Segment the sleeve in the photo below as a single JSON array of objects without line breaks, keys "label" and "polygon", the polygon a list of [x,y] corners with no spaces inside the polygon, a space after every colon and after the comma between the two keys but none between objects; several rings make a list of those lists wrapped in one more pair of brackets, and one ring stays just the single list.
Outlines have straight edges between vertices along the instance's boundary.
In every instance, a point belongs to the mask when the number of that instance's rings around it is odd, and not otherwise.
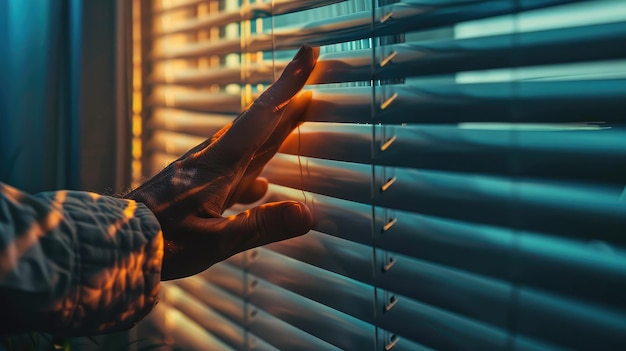
[{"label": "sleeve", "polygon": [[85,192],[73,191],[49,192],[31,196],[0,182],[0,334],[23,332],[42,332],[68,336],[91,335],[130,328],[139,320],[149,313],[158,300],[158,296],[163,250],[163,240],[158,221],[146,206],[138,202]]}]

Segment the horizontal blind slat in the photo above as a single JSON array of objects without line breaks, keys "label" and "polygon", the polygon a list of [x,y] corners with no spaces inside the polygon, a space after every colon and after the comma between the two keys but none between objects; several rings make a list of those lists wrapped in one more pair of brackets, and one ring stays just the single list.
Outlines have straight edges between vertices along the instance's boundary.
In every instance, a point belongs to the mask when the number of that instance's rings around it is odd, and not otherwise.
[{"label": "horizontal blind slat", "polygon": [[435,28],[477,19],[515,13],[576,2],[580,2],[582,0],[527,0],[509,1],[493,0],[466,2],[447,1],[443,2],[434,2],[426,0],[403,0],[392,5],[384,6],[375,9],[374,28],[373,36],[381,36]]},{"label": "horizontal blind slat", "polygon": [[[426,170],[414,170],[386,167],[376,167],[375,172],[379,178],[374,180],[381,188],[379,192],[370,195],[372,169],[369,165],[351,164],[334,161],[306,158],[299,160],[295,156],[277,154],[263,173],[272,183],[363,203],[371,203],[378,206],[483,223],[506,226],[509,222],[510,208],[515,204],[520,229],[550,233],[566,233],[573,236],[599,239],[622,244],[626,238],[622,235],[626,227],[626,207],[618,204],[623,188],[588,184],[527,180]],[[381,189],[387,182],[392,185],[386,190]],[[303,174],[299,172],[303,164]]]},{"label": "horizontal blind slat", "polygon": [[229,123],[233,121],[237,114],[211,114],[188,111],[176,109],[162,108],[154,108],[152,117],[147,123],[147,128],[155,131],[172,132],[181,136],[202,137],[207,138]]},{"label": "horizontal blind slat", "polygon": [[[422,261],[395,254],[390,254],[394,259],[394,266],[383,272],[380,268],[385,264],[378,262],[374,284],[378,287],[409,297],[465,317],[501,328],[507,328],[507,306],[511,295],[512,285],[506,283]],[[307,265],[271,251],[260,249],[249,262],[248,271],[278,286],[370,323],[374,322],[372,299],[373,291],[366,284],[357,282],[347,278],[342,279],[333,273],[319,269],[317,265],[327,265],[323,261],[335,262],[340,261],[349,264],[361,263],[351,261],[350,254],[346,255],[344,251],[322,251],[316,261],[309,259]],[[407,281],[420,281],[420,286],[406,284]],[[458,300],[459,293],[464,296],[464,300]],[[271,273],[281,271],[280,277]],[[311,240],[307,240],[304,245],[310,245]],[[300,249],[307,251],[307,246]]]},{"label": "horizontal blind slat", "polygon": [[[514,238],[512,229],[459,221],[412,213],[375,207],[376,218],[374,223],[374,245],[379,248],[478,274],[503,280],[507,280],[511,269],[509,256],[513,251]],[[307,193],[306,201],[313,210],[316,220],[313,228],[319,232],[328,234],[343,240],[338,240],[322,245],[307,244],[309,239],[297,239],[298,244],[288,242],[283,246],[269,246],[289,256],[300,257],[297,247],[306,247],[316,253],[317,257],[324,258],[323,254],[312,247],[342,247],[342,242],[353,242],[359,246],[350,245],[349,249],[366,252],[366,249],[360,250],[361,245],[369,245],[373,242],[371,236],[362,234],[371,232],[372,222],[372,205],[357,203],[316,194]],[[305,200],[293,195],[292,189],[270,184],[267,201],[281,201],[292,199]],[[319,265],[319,260],[311,262],[316,256],[306,254],[304,259],[310,264]],[[388,224],[386,219],[395,220],[390,228],[384,232],[383,227]],[[328,241],[331,237],[320,234],[319,240]]]},{"label": "horizontal blind slat", "polygon": [[241,325],[228,319],[211,309],[203,302],[197,299],[178,286],[173,284],[163,284],[161,292],[161,300],[165,302],[170,306],[177,309],[206,330],[228,344],[235,349],[243,349],[245,344],[245,340],[244,336],[245,332]]},{"label": "horizontal blind slat", "polygon": [[241,67],[224,66],[216,68],[178,70],[171,72],[164,68],[160,70],[155,70],[151,77],[148,78],[148,82],[157,85],[165,85],[172,84],[179,85],[200,86],[238,84],[254,84],[269,83],[273,82],[275,72],[281,72],[286,66],[288,62],[285,61],[273,62],[265,61],[260,63],[252,64],[244,69]]},{"label": "horizontal blind slat", "polygon": [[[493,83],[449,84],[425,84],[406,86],[385,86],[376,88],[376,117],[372,122],[371,109],[372,87],[336,88],[314,90],[313,98],[305,116],[305,121],[320,122],[384,123],[389,124],[414,123],[437,124],[471,122],[506,122],[551,123],[574,122],[626,122],[626,117],[622,111],[626,110],[626,100],[623,95],[626,90],[626,79],[608,80],[562,81],[528,81]],[[511,119],[511,111],[515,111],[515,117]],[[404,111],[411,111],[410,115]]]},{"label": "horizontal blind slat", "polygon": [[558,351],[563,350],[563,347],[561,346],[549,343],[544,340],[539,341],[539,340],[521,335],[517,335],[512,338],[510,343],[513,350],[526,351]]},{"label": "horizontal blind slat", "polygon": [[[244,284],[249,280],[243,278],[246,273],[237,267],[242,265],[227,263],[234,259],[230,259],[226,262],[217,264],[196,276],[226,292],[246,300],[252,310],[261,308],[256,307],[259,302],[263,302],[267,292],[267,287],[262,285],[270,283],[254,284],[254,291],[263,293],[257,294],[256,299],[250,298],[251,289]],[[271,310],[264,310],[306,333],[307,320],[306,316],[328,313],[333,314],[332,310],[314,302],[291,294],[290,297],[297,299],[290,311],[282,311],[282,305],[277,305],[277,311]],[[329,336],[334,343],[343,344],[347,343],[361,346],[370,344],[369,336],[373,337],[373,332],[365,332],[366,325],[353,325],[347,320],[339,318],[329,327],[329,331],[344,333],[345,340],[339,340],[339,335]],[[322,322],[327,320],[330,316],[318,316],[317,320]],[[291,319],[284,317],[281,312],[289,313],[292,317]],[[311,342],[310,338],[301,334],[300,337]],[[328,342],[324,335],[317,337]],[[297,306],[301,307],[307,311],[298,311]],[[219,304],[220,300],[216,299],[212,302]],[[242,255],[238,255],[234,260],[239,260]],[[247,321],[254,323],[254,317]],[[260,306],[267,306],[267,303],[261,303]],[[247,317],[243,317],[243,326]],[[211,295],[204,295],[207,300]],[[240,311],[246,311],[243,307]]]},{"label": "horizontal blind slat", "polygon": [[[279,152],[310,157],[367,164],[375,163],[384,166],[445,170],[465,173],[512,174],[525,177],[575,179],[596,182],[612,182],[621,184],[626,177],[626,148],[626,129],[593,124],[481,125],[441,126],[427,125],[379,126],[343,124],[305,123],[283,143]],[[370,147],[372,142],[372,127],[377,138],[373,144],[377,147],[372,151]],[[515,164],[515,169],[511,171],[511,164]]]},{"label": "horizontal blind slat", "polygon": [[622,349],[626,344],[626,311],[598,307],[597,305],[586,304],[558,295],[554,295],[531,289],[521,287],[518,296],[518,305],[516,309],[516,327],[520,335],[527,335],[540,340],[544,340],[562,347],[577,349],[601,349],[605,350]]},{"label": "horizontal blind slat", "polygon": [[260,18],[282,15],[328,5],[345,1],[347,0],[275,0],[271,2],[257,2],[243,6],[236,11],[224,11],[197,18],[192,18],[185,21],[180,21],[163,30],[153,33],[154,36],[177,34],[209,29],[213,27],[219,27],[231,23],[238,22]]},{"label": "horizontal blind slat", "polygon": [[574,240],[566,237],[562,238],[546,236],[539,233],[518,232],[518,245],[519,263],[513,267],[518,273],[518,283],[544,291],[548,291],[552,294],[591,303],[621,312],[626,319],[626,301],[623,297],[623,293],[626,289],[626,251],[624,246],[602,241]]},{"label": "horizontal blind slat", "polygon": [[[619,204],[622,188],[610,185],[540,181],[530,179],[518,180],[489,176],[426,170],[410,170],[399,168],[377,167],[377,173],[386,172],[396,175],[375,181],[382,186],[389,181],[395,184],[388,190],[369,197],[371,166],[358,164],[330,165],[338,161],[307,159],[301,163],[306,167],[301,183],[298,160],[289,155],[277,154],[263,174],[271,183],[365,204],[370,203],[381,207],[497,226],[507,226],[510,206],[516,203],[516,215],[520,222],[519,229],[555,235],[566,235],[576,238],[603,240],[620,245],[624,243],[623,231],[626,227],[625,208]],[[153,159],[155,169],[160,169],[175,160],[174,156],[157,157],[158,153]],[[333,182],[324,181],[320,173],[332,178]],[[404,201],[409,198],[422,201]]]},{"label": "horizontal blind slat", "polygon": [[[401,87],[388,87],[384,94],[393,98],[385,108],[377,113],[376,121],[390,124],[409,123],[509,122],[508,109],[525,113],[516,118],[515,122],[539,122],[546,123],[602,121],[609,122],[626,122],[626,117],[618,111],[626,110],[626,102],[622,93],[626,90],[626,80],[615,79],[602,81],[559,81],[438,85]],[[372,89],[368,87],[336,88],[314,90],[311,104],[305,117],[306,121],[370,123],[370,102]],[[153,105],[197,111],[237,114],[242,109],[239,95],[211,92],[164,90],[156,90],[152,99]],[[398,113],[407,109],[416,112],[409,115]],[[382,105],[384,101],[380,97],[377,105]],[[168,110],[158,109],[164,113]]]},{"label": "horizontal blind slat", "polygon": [[[373,288],[369,285],[294,259],[271,250],[259,248],[250,253],[245,265],[240,268],[275,285],[342,312],[369,323],[374,323],[374,304],[372,299],[374,295]],[[332,254],[327,254],[325,259],[332,260],[336,257]],[[282,272],[279,276],[274,273],[278,271]],[[350,261],[342,257],[341,260]]]},{"label": "horizontal blind slat", "polygon": [[[267,314],[254,305],[248,302],[240,289],[244,289],[243,279],[239,282],[233,280],[232,275],[235,280],[243,276],[243,271],[228,263],[221,263],[211,267],[206,271],[198,275],[175,281],[174,283],[211,308],[219,312],[230,319],[243,326],[247,326],[251,332],[262,335],[264,340],[281,349],[315,350],[326,349],[332,350],[334,347],[325,342],[274,317]],[[282,337],[286,333],[290,334],[289,338]],[[274,333],[266,333],[271,330]]]},{"label": "horizontal blind slat", "polygon": [[[244,305],[245,303],[240,295],[232,294],[204,279],[199,276],[194,276],[182,279],[167,284],[175,284],[199,301],[236,323],[240,325],[245,325]],[[210,275],[215,269],[210,268]]]},{"label": "horizontal blind slat", "polygon": [[155,315],[160,313],[160,317],[151,318],[150,322],[162,335],[166,335],[169,340],[173,340],[177,346],[183,349],[190,350],[225,351],[235,351],[235,349],[229,346],[216,337],[211,334],[198,324],[176,308],[169,305],[165,302],[161,302],[156,308]]},{"label": "horizontal blind slat", "polygon": [[231,294],[242,298],[245,296],[246,286],[244,282],[246,281],[245,276],[245,272],[242,271],[226,261],[212,266],[208,269],[201,273],[197,274],[201,278],[221,289]]},{"label": "horizontal blind slat", "polygon": [[195,146],[203,142],[206,138],[167,131],[155,130],[151,136],[149,141],[145,144],[145,148],[148,152],[153,151],[167,153],[173,155],[181,155]]},{"label": "horizontal blind slat", "polygon": [[[401,295],[478,322],[505,330],[508,326],[508,307],[511,301],[513,287],[510,283],[473,274],[463,271],[394,253],[378,250],[375,273],[375,285],[392,293]],[[392,309],[403,303],[401,301],[395,304]],[[419,284],[409,284],[409,282],[419,282]],[[386,302],[383,306],[390,303]]]},{"label": "horizontal blind slat", "polygon": [[[282,242],[270,244],[267,248],[281,254],[306,263],[369,285],[373,285],[374,281],[371,270],[373,265],[371,257],[372,255],[372,249],[368,246],[352,242],[314,231],[310,231],[307,235],[295,238]],[[323,259],[326,257],[333,257],[333,261]]]},{"label": "horizontal blind slat", "polygon": [[[222,39],[218,41],[194,42],[187,44],[158,46],[147,59],[151,59],[155,61],[175,59],[194,59],[213,56],[224,56],[233,53],[237,53],[241,51],[241,40],[237,38],[235,39]],[[255,37],[257,47],[265,47],[265,51],[269,49],[271,42],[271,36],[264,35]]]},{"label": "horizontal blind slat", "polygon": [[311,335],[259,309],[250,303],[249,308],[253,315],[249,320],[246,325],[249,331],[258,335],[262,335],[265,340],[281,350],[292,350],[315,351],[323,350],[336,351],[340,351],[337,347]]},{"label": "horizontal blind slat", "polygon": [[156,87],[152,95],[149,100],[149,104],[154,107],[158,107],[173,108],[198,112],[221,113],[239,113],[241,110],[241,98],[239,94],[233,94],[222,92],[218,92],[190,90],[184,90],[168,87]]},{"label": "horizontal blind slat", "polygon": [[[496,15],[572,2],[568,0],[521,1],[519,8],[512,3],[501,1],[484,1],[456,6],[455,1],[444,2],[441,6],[435,6],[431,3],[425,4],[423,2],[406,0],[396,4],[383,6],[376,10],[377,17],[374,22],[374,36],[391,34],[420,29],[433,28],[469,20],[482,18]],[[318,20],[291,28],[275,28],[273,32],[256,34],[248,39],[244,48],[249,52],[260,51],[294,49],[306,43],[319,46],[364,39],[372,36],[371,24],[372,16],[371,11],[361,11],[323,20]],[[196,58],[204,56],[221,55],[240,52],[242,48],[240,38],[217,41],[197,42],[173,46],[167,46],[152,54],[153,60],[160,60],[178,58]]]},{"label": "horizontal blind slat", "polygon": [[[375,208],[374,239],[375,247],[389,251],[388,255],[394,258],[406,255],[418,259],[408,266],[441,267],[443,273],[449,268],[500,281],[508,281],[511,269],[518,272],[518,281],[525,285],[587,301],[620,309],[626,309],[621,293],[626,287],[626,253],[621,247],[610,242],[567,239],[536,233],[520,231],[505,227],[496,227],[379,208]],[[306,194],[307,201],[314,210],[316,221],[315,230],[369,245],[371,238],[360,234],[368,231],[371,224],[368,220],[372,212],[371,206],[336,199],[314,194]],[[294,255],[310,264],[324,267],[326,253],[320,250],[333,244],[318,245],[320,249],[315,249],[308,239],[283,247],[278,250],[287,255]],[[267,201],[280,201],[294,198],[288,190],[272,184]],[[385,288],[411,296],[407,289],[423,289],[423,285],[414,286],[404,283],[406,279],[398,279],[401,289]],[[382,228],[386,225],[385,218],[394,219],[394,224],[385,232]],[[513,266],[512,255],[519,255],[518,264]],[[312,254],[302,254],[297,251],[298,247],[307,252],[311,250]],[[390,275],[395,275],[395,263],[389,271]],[[359,252],[358,246],[350,245],[350,249]],[[436,288],[437,284],[429,283],[429,287]],[[446,288],[440,291],[458,291]]]},{"label": "horizontal blind slat", "polygon": [[321,56],[316,66],[315,72],[309,80],[309,84],[367,81],[371,79],[393,79],[418,76],[453,73],[462,71],[561,63],[618,58],[626,56],[626,48],[623,44],[626,39],[626,23],[621,22],[589,26],[464,39],[417,42],[411,42],[380,47],[372,69],[372,53],[370,49],[325,54]]},{"label": "horizontal blind slat", "polygon": [[[283,289],[259,278],[254,278],[256,282],[255,287],[246,296],[251,303],[258,306],[263,306],[264,311],[302,330],[342,349],[359,350],[371,349],[374,345],[375,329],[372,325],[333,309]],[[280,300],[280,304],[274,303]]]},{"label": "horizontal blind slat", "polygon": [[[460,315],[500,327],[506,327],[506,304],[510,296],[511,286],[495,280],[408,258],[402,258],[398,255],[392,254],[397,261],[392,268],[384,273],[378,273],[374,281],[370,281],[370,277],[364,274],[360,276],[366,279],[363,283],[372,284],[425,302]],[[332,274],[320,272],[317,277],[311,275],[316,269],[293,263],[291,268],[280,261],[290,260],[274,254],[275,260],[264,259],[262,253],[251,262],[250,270],[282,287],[306,297],[316,300],[336,309],[366,321],[371,321],[364,313],[369,313],[371,308],[364,309],[358,302],[360,298],[352,295],[360,290],[356,287],[347,291],[342,288],[348,282],[333,278]],[[271,245],[270,249],[308,263],[314,266],[345,274],[341,267],[349,267],[364,263],[353,244],[336,245],[330,248],[330,244],[341,244],[340,240],[330,238],[318,233],[311,233],[304,238]],[[330,284],[317,284],[320,279],[332,279]],[[424,283],[417,286],[412,286],[406,281],[419,281]],[[495,308],[485,310],[480,301]],[[455,291],[452,295],[441,294],[440,291]],[[457,301],[458,293],[466,297],[463,301]],[[279,277],[268,272],[283,271]],[[358,296],[367,297],[367,290]],[[353,300],[349,303],[345,303],[344,299]],[[363,255],[368,250],[364,246]],[[348,277],[356,277],[353,273]],[[326,290],[320,293],[318,289]]]},{"label": "horizontal blind slat", "polygon": [[[245,45],[245,51],[250,52],[261,51],[294,49],[305,43],[318,46],[361,39],[369,36],[370,20],[371,16],[369,11],[357,13],[343,16],[334,20],[311,23],[300,27],[275,29],[273,33],[261,33],[250,36]],[[218,41],[195,42],[173,46],[174,45],[165,45],[151,55],[153,60],[182,59],[189,59],[212,56],[221,56],[233,53],[239,53],[244,51],[240,38],[234,39],[225,39]]]},{"label": "horizontal blind slat", "polygon": [[401,338],[396,334],[387,331],[382,328],[378,328],[378,340],[382,345],[386,349],[397,351],[434,351],[434,349],[423,345],[417,342],[405,338]]},{"label": "horizontal blind slat", "polygon": [[153,6],[155,7],[152,11],[153,16],[157,16],[170,12],[188,8],[190,7],[197,6],[203,3],[206,3],[207,0],[179,0],[175,2],[165,2],[159,1],[153,1]]},{"label": "horizontal blind slat", "polygon": [[[506,331],[477,322],[421,302],[415,301],[397,294],[398,301],[395,306],[384,313],[378,313],[377,325],[400,335],[404,338],[412,339],[426,346],[439,350],[494,350],[505,349],[506,341],[509,336]],[[388,302],[381,299],[383,294],[378,294],[381,298],[379,305],[383,306]]]}]

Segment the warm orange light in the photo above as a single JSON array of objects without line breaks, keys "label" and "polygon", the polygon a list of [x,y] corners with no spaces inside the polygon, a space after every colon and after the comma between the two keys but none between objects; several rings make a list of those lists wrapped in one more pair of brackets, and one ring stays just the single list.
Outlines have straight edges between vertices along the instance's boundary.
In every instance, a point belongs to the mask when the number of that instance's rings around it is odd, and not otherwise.
[{"label": "warm orange light", "polygon": [[140,0],[133,0],[132,7],[132,43],[133,47],[132,54],[132,67],[133,71],[132,78],[132,111],[133,115],[131,120],[132,136],[131,150],[132,158],[131,165],[132,187],[136,187],[140,184],[138,182],[142,175],[142,164],[141,160],[142,154],[142,148],[141,135],[143,127],[142,122],[142,110],[143,106],[142,101],[142,66],[141,43],[142,39],[141,30],[141,7]]},{"label": "warm orange light", "polygon": [[135,160],[140,161],[141,155],[141,146],[142,148],[141,142],[141,138],[134,137],[132,141],[132,154],[133,160]]},{"label": "warm orange light", "polygon": [[[142,109],[141,92],[141,91],[136,89],[133,93],[132,100],[133,98],[133,109],[132,109],[134,114],[141,114]],[[140,82],[140,77],[139,80]]]},{"label": "warm orange light", "polygon": [[134,116],[133,114],[132,127],[132,133],[133,137],[141,137],[142,131],[141,115],[137,114],[135,114]]}]

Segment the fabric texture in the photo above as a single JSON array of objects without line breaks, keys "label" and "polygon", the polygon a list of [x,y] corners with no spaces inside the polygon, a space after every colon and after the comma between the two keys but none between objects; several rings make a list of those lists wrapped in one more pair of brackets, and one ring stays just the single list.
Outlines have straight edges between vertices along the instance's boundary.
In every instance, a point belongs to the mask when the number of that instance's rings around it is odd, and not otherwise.
[{"label": "fabric texture", "polygon": [[91,335],[127,329],[149,313],[158,300],[163,250],[163,239],[158,221],[146,206],[135,201],[77,191],[62,191],[42,193],[32,196],[0,182],[0,316],[0,334],[35,331],[61,335]]}]

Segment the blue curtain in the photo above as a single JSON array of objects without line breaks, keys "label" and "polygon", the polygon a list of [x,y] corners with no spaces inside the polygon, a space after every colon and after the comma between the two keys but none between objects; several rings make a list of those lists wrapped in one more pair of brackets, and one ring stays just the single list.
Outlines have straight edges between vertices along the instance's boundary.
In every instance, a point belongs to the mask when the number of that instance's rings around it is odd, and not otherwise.
[{"label": "blue curtain", "polygon": [[2,77],[0,81],[0,180],[32,192],[58,188],[75,187],[76,158],[75,143],[77,100],[75,83],[76,61],[75,57],[77,38],[76,11],[72,12],[72,2],[52,0],[6,0],[0,2],[0,70]]}]

